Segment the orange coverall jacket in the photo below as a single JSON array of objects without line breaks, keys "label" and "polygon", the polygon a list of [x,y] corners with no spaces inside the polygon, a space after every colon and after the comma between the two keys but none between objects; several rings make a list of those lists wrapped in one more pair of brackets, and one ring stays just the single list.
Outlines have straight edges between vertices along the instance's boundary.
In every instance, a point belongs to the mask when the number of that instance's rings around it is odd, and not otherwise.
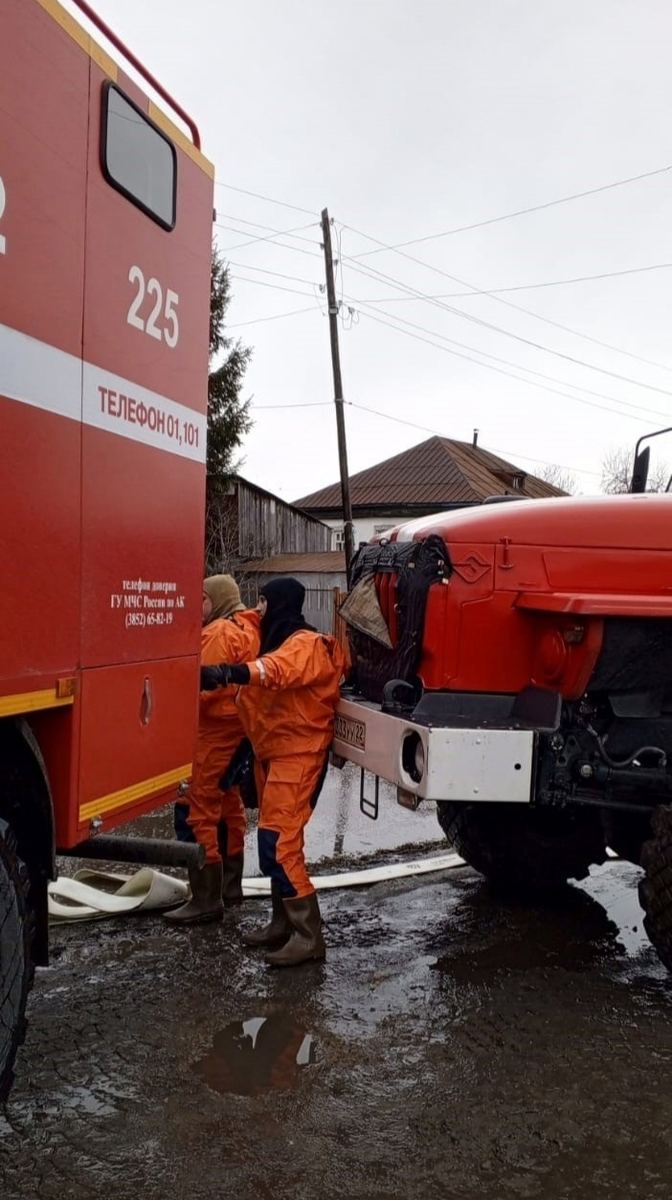
[{"label": "orange coverall jacket", "polygon": [[263,763],[277,757],[326,752],[332,740],[335,709],[340,695],[340,683],[346,667],[345,653],[336,638],[311,631],[301,630],[288,638],[278,649],[247,664],[250,672],[250,684],[240,688],[236,702],[242,724],[254,750],[255,758]]},{"label": "orange coverall jacket", "polygon": [[[233,617],[215,620],[202,629],[201,666],[215,666],[223,662],[234,664],[243,663],[258,653],[260,644],[260,616],[256,609],[234,613]],[[236,704],[236,691],[231,688],[219,688],[213,691],[200,692],[199,718],[201,723],[213,721],[221,722],[224,718],[231,718],[231,726],[241,730],[238,742],[244,737]]]}]

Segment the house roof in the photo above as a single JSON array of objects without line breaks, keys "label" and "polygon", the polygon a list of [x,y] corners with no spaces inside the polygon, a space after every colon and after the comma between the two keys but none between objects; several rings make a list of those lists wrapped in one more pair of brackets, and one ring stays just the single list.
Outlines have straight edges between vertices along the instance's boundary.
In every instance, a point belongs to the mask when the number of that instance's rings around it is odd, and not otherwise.
[{"label": "house roof", "polygon": [[[480,447],[451,439],[435,436],[411,448],[352,476],[350,480],[351,498],[353,509],[415,505],[438,506],[458,504],[480,503],[491,495],[510,493],[531,498],[542,498],[566,495],[562,490],[527,473],[521,468]],[[298,506],[314,513],[342,508],[340,483],[335,483],[295,501]],[[522,487],[513,489],[513,475],[522,476]]]},{"label": "house roof", "polygon": [[288,554],[280,554],[268,558],[255,560],[245,563],[242,569],[247,573],[294,575],[298,573],[337,574],[345,574],[346,570],[344,552],[340,551]]}]

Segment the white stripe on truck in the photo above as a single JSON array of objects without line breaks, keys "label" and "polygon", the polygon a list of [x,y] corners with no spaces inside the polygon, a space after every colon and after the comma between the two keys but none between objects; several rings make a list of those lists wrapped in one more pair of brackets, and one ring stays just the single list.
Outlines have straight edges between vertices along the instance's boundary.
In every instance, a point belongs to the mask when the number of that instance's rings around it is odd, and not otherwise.
[{"label": "white stripe on truck", "polygon": [[186,406],[39,340],[0,324],[0,396],[40,409],[197,462],[206,462],[206,418]]}]

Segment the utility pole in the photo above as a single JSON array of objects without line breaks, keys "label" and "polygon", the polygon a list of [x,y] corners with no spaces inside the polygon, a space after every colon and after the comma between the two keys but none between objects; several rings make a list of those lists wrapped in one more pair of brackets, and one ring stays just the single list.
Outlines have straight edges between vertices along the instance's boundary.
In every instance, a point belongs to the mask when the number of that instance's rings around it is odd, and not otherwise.
[{"label": "utility pole", "polygon": [[340,361],[338,334],[338,306],[335,293],[331,232],[328,210],[324,208],[321,217],[326,277],[332,364],[336,413],[341,489],[344,524],[344,535],[346,570],[349,585],[350,564],[354,555],[354,534],[347,455],[343,394]]}]

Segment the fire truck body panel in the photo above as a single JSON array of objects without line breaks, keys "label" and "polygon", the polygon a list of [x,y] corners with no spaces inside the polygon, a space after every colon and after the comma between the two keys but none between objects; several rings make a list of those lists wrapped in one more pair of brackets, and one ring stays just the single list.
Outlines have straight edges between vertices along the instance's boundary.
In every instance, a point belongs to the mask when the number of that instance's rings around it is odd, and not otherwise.
[{"label": "fire truck body panel", "polygon": [[[55,808],[57,842],[66,849],[88,835],[92,819],[100,817],[106,830],[154,806],[189,773],[195,732],[201,598],[213,170],[200,153],[54,0],[7,0],[0,57],[4,99],[0,117],[0,415],[3,433],[2,529],[8,579],[3,602],[0,665],[0,717],[28,714],[45,759]],[[138,206],[149,196],[163,223]],[[173,163],[175,183],[175,225],[165,218],[172,204]],[[138,185],[139,204],[128,194]]]},{"label": "fire truck body panel", "polygon": [[[12,399],[1,399],[3,477],[2,530],[5,567],[13,581],[10,595],[4,590],[1,672],[14,691],[39,691],[51,684],[55,672],[72,670],[78,659],[80,498],[78,484],[81,456],[81,336],[84,270],[84,224],[87,159],[88,104],[81,102],[88,89],[89,59],[76,44],[38,5],[25,5],[20,19],[14,2],[3,16],[2,78],[4,99],[0,110],[0,363],[0,391]],[[58,596],[59,621],[50,623],[38,617]],[[35,64],[53,58],[59,63],[56,77],[36,71]],[[28,663],[34,680],[25,679]],[[57,86],[64,77],[69,86]]]}]

